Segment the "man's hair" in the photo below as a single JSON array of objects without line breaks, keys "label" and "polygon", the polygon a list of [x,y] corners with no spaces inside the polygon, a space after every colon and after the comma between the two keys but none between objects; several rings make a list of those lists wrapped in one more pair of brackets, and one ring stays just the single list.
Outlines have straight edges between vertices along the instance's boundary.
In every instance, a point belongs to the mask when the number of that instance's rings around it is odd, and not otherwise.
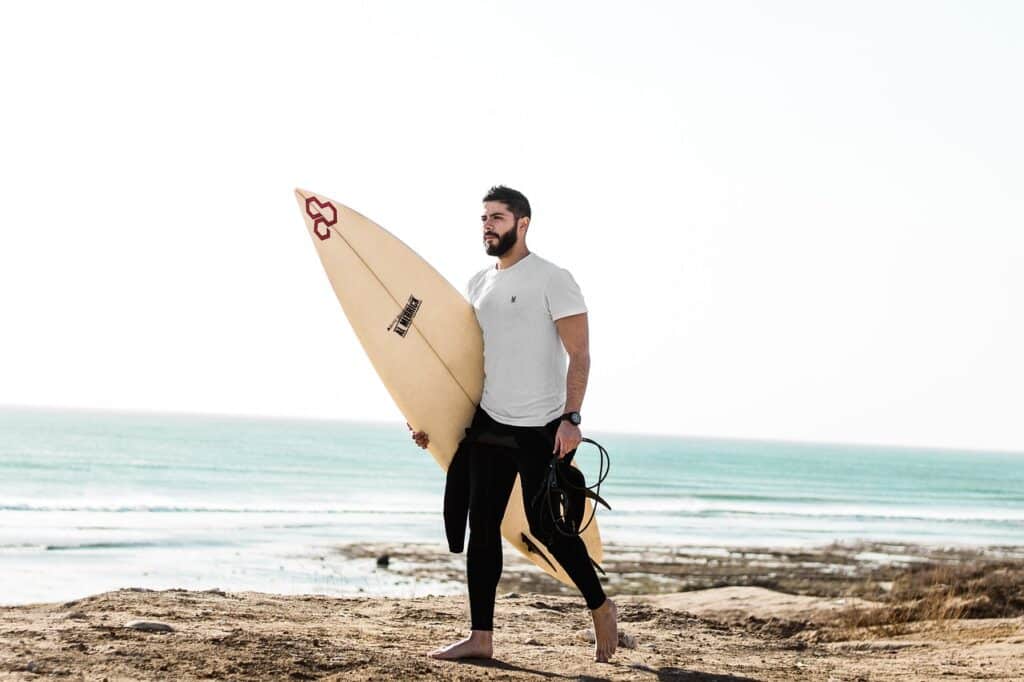
[{"label": "man's hair", "polygon": [[495,201],[505,203],[513,215],[515,223],[518,225],[518,220],[523,217],[531,218],[531,208],[528,199],[521,192],[503,185],[500,185],[491,187],[482,202]]}]

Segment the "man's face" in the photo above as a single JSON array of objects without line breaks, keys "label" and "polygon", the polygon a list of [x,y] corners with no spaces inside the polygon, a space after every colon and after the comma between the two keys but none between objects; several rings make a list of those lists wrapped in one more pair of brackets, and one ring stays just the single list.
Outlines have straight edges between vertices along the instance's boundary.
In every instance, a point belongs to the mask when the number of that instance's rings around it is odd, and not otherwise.
[{"label": "man's face", "polygon": [[490,201],[483,204],[484,211],[481,217],[483,232],[483,239],[487,255],[499,257],[508,252],[518,240],[516,220],[506,204],[498,201]]}]

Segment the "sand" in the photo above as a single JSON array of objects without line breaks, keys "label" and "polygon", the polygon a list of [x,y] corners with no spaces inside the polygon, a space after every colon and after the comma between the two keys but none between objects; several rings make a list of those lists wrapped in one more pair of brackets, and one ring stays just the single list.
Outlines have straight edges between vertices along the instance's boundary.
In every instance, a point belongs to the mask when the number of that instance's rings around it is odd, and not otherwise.
[{"label": "sand", "polygon": [[[426,658],[426,651],[465,635],[468,617],[463,596],[400,598],[289,596],[247,592],[123,589],[70,602],[0,608],[0,681],[48,678],[99,680],[393,680],[561,679],[586,680],[1024,680],[1024,617],[965,617],[984,613],[978,605],[1000,612],[1017,607],[1019,592],[972,592],[970,601],[942,584],[944,603],[974,604],[969,608],[935,610],[936,618],[907,618],[905,602],[870,595],[906,595],[920,571],[893,575],[875,566],[881,578],[893,578],[897,587],[855,576],[844,586],[803,573],[798,582],[823,594],[796,594],[800,590],[744,584],[648,594],[618,594],[621,630],[636,641],[636,648],[620,648],[611,664],[596,664],[585,631],[592,625],[579,597],[526,591],[512,569],[497,604],[494,660],[446,662]],[[1006,572],[1019,564],[993,561],[982,569],[983,584],[1020,588],[1019,573]],[[730,550],[716,555],[726,574],[748,576]],[[172,631],[131,629],[125,625],[138,620],[169,625]],[[803,554],[791,571],[772,569],[787,580],[800,573],[799,563],[824,564]],[[747,553],[749,563],[779,562],[779,553]],[[648,584],[634,576],[618,580],[612,574],[605,584]],[[403,567],[402,548],[391,548],[395,571]],[[848,550],[873,560],[880,553],[859,548]],[[963,555],[945,555],[955,566],[966,567]],[[846,551],[828,548],[821,552],[841,555]]]},{"label": "sand", "polygon": [[[1024,680],[1024,619],[991,619],[919,624],[899,637],[880,637],[864,631],[840,641],[818,642],[804,630],[789,636],[786,622],[799,618],[815,619],[835,608],[832,599],[804,598],[796,601],[764,588],[721,588],[691,593],[619,598],[622,630],[637,639],[637,649],[620,649],[610,664],[596,664],[583,634],[590,620],[576,598],[529,595],[505,596],[498,601],[499,628],[495,634],[496,656],[492,661],[439,662],[424,657],[426,650],[463,635],[466,611],[462,597],[425,597],[413,599],[339,598],[241,593],[121,590],[68,603],[4,608],[0,613],[0,680],[37,679],[40,675],[87,680],[427,679],[450,680],[493,679],[724,680]],[[175,629],[170,633],[126,629],[124,624],[137,619],[164,622]],[[786,618],[771,616],[780,606]]]}]

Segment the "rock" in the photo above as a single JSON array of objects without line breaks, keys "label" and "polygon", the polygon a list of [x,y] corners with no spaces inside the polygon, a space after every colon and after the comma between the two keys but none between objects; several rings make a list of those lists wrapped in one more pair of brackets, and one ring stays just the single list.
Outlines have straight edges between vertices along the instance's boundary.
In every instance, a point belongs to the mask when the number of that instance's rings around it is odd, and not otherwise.
[{"label": "rock", "polygon": [[517,598],[521,595],[520,594],[516,592],[509,592],[502,596],[503,599],[512,599]]},{"label": "rock", "polygon": [[390,562],[390,558],[388,554],[384,554],[379,556],[378,556],[376,560],[376,564],[378,567],[387,568]]},{"label": "rock", "polygon": [[526,639],[523,643],[526,645],[533,645],[535,646],[543,644],[540,641],[533,637]]},{"label": "rock", "polygon": [[76,612],[71,612],[66,614],[65,618],[70,619],[79,620],[86,619],[87,615],[81,612],[74,611]]},{"label": "rock", "polygon": [[168,624],[156,621],[134,620],[126,623],[124,627],[127,628],[151,632],[173,632],[174,628]]},{"label": "rock", "polygon": [[[638,641],[636,637],[627,633],[620,629],[618,632],[618,645],[624,648],[632,649],[636,649],[638,645]],[[593,629],[588,629],[577,632],[581,638],[590,643],[594,643],[596,638]]]},{"label": "rock", "polygon": [[24,668],[25,671],[33,673],[37,673],[41,670],[38,665],[35,661],[29,661]]}]

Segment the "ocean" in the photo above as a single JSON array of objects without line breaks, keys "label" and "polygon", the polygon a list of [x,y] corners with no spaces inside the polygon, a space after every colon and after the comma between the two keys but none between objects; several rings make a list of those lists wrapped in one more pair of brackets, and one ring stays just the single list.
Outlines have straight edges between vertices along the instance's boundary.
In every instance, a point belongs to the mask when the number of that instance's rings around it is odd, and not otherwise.
[{"label": "ocean", "polygon": [[[333,549],[353,543],[432,543],[445,548],[441,511],[444,477],[430,456],[413,445],[403,424],[1,408],[0,413],[0,605],[67,600],[122,587],[252,590],[289,594],[365,594],[403,596],[461,590],[459,586],[400,581],[374,570],[373,559],[344,559]],[[809,547],[857,540],[949,546],[1024,546],[1024,454],[664,437],[585,432],[608,448],[613,463],[602,493],[614,508],[597,515],[605,542],[619,545],[726,547]],[[581,449],[576,459],[592,481],[599,461],[594,449]]]}]

